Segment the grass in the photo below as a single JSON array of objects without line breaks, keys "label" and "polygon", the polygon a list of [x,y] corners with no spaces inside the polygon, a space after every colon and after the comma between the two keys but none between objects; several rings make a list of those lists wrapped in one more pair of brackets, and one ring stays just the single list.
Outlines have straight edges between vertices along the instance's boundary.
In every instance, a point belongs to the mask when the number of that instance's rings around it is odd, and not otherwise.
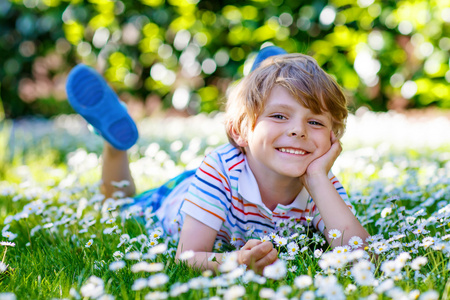
[{"label": "grass", "polygon": [[[62,116],[50,122],[36,120],[17,123],[3,121],[0,125],[0,225],[2,232],[0,250],[3,254],[0,266],[0,299],[163,299],[167,298],[194,299],[252,299],[256,298],[321,299],[447,299],[449,295],[450,215],[450,155],[446,142],[418,145],[407,141],[410,134],[412,141],[418,131],[410,132],[411,122],[393,115],[392,120],[404,133],[403,144],[399,144],[395,134],[387,132],[383,142],[367,142],[366,135],[378,131],[377,122],[390,116],[370,115],[350,120],[347,134],[343,140],[345,149],[334,168],[357,210],[357,216],[373,237],[366,251],[353,251],[350,247],[331,250],[321,242],[324,238],[307,229],[297,228],[298,236],[288,238],[288,242],[295,242],[298,249],[295,255],[287,256],[287,246],[279,246],[280,262],[268,269],[260,276],[235,266],[231,254],[225,263],[231,268],[218,274],[195,270],[174,261],[176,239],[162,235],[157,238],[158,247],[148,244],[150,234],[157,230],[156,225],[135,217],[127,217],[120,208],[102,207],[98,187],[100,157],[102,142],[100,138],[86,132],[78,118]],[[130,151],[131,168],[138,187],[142,190],[153,187],[200,162],[205,152],[227,141],[221,130],[220,117],[197,116],[186,120],[172,119],[162,124],[155,120],[144,120],[140,125],[141,139]],[[356,122],[364,129],[359,135],[351,125]],[[429,130],[435,124],[424,122],[420,127]],[[125,267],[115,269],[117,260]]]}]

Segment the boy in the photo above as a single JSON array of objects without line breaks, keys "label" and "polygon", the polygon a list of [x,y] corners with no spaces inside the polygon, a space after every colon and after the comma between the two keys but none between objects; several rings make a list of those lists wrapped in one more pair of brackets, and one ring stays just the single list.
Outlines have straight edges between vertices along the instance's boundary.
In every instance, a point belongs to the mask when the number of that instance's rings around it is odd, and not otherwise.
[{"label": "boy", "polygon": [[[230,144],[220,147],[207,156],[197,170],[183,175],[174,181],[182,181],[169,194],[162,197],[153,191],[136,199],[141,205],[153,207],[168,233],[177,232],[166,220],[172,220],[178,213],[184,217],[176,256],[187,250],[194,250],[194,256],[187,260],[189,264],[204,269],[217,269],[222,259],[222,253],[211,253],[216,239],[244,246],[238,251],[238,262],[248,266],[259,272],[277,259],[277,252],[271,242],[263,242],[259,239],[247,239],[249,231],[255,237],[266,235],[277,228],[280,221],[294,219],[324,232],[326,238],[332,247],[347,243],[351,237],[358,236],[364,240],[369,235],[355,217],[346,201],[348,197],[338,180],[331,174],[330,169],[341,151],[339,140],[343,133],[347,115],[346,100],[338,84],[316,64],[311,57],[300,54],[285,54],[279,47],[269,47],[261,50],[257,57],[254,70],[239,83],[228,97],[225,124]],[[129,116],[97,74],[84,68],[69,74],[67,90],[72,106],[96,128],[114,147],[106,143],[103,154],[103,193],[110,196],[114,190],[110,181],[128,180],[132,183],[122,191],[129,195],[134,194],[135,188],[129,169],[127,155],[123,150],[134,144],[137,131]],[[330,239],[327,234],[329,229],[339,229],[343,234],[342,239]],[[90,88],[77,88],[81,77],[92,83]],[[93,94],[89,92],[98,82],[106,92]],[[120,116],[98,121],[93,114]],[[78,105],[80,101],[89,105]],[[208,259],[214,254],[215,260]]]}]

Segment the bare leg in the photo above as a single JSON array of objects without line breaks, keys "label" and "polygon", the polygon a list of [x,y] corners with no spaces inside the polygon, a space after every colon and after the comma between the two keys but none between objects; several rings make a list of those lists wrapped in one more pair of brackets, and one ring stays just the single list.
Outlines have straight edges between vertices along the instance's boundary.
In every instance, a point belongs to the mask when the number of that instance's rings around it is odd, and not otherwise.
[{"label": "bare leg", "polygon": [[[101,187],[102,194],[104,194],[106,198],[112,197],[113,193],[117,191],[122,191],[125,195],[129,197],[135,195],[135,185],[130,171],[129,164],[128,156],[126,151],[119,150],[112,147],[109,143],[105,142],[102,157],[103,157],[102,170],[102,179],[103,183]],[[129,182],[128,186],[121,188],[116,187],[111,184],[112,181],[121,182],[119,181],[126,180]]]}]

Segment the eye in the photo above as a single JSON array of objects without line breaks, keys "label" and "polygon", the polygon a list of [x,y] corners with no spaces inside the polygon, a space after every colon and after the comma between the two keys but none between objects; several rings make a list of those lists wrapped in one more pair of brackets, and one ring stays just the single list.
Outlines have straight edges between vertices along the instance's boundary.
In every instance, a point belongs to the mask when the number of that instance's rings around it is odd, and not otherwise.
[{"label": "eye", "polygon": [[325,126],[323,124],[317,121],[309,121],[309,124],[317,126]]},{"label": "eye", "polygon": [[284,120],[286,119],[286,117],[280,114],[275,114],[270,117],[277,119]]}]

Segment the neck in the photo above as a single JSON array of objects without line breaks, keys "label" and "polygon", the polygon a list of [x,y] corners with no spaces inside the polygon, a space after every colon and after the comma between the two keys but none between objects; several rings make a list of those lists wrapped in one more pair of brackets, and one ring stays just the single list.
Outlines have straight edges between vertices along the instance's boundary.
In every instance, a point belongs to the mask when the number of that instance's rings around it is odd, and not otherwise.
[{"label": "neck", "polygon": [[291,204],[295,199],[300,192],[302,190],[303,186],[299,178],[279,178],[278,180],[274,180],[274,178],[270,178],[267,174],[263,174],[263,176],[254,174],[258,185],[261,196],[262,202],[272,211],[276,208],[278,204],[287,205]]}]

